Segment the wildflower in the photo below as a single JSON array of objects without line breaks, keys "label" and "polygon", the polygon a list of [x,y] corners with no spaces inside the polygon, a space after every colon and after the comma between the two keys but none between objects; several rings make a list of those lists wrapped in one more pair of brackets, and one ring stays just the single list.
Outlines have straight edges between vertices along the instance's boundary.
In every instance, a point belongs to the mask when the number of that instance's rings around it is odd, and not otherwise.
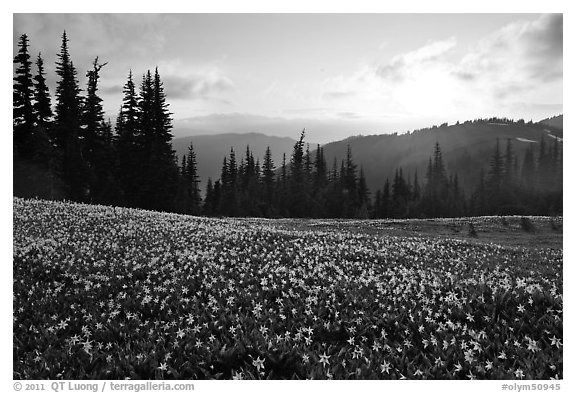
[{"label": "wildflower", "polygon": [[385,359],[380,367],[382,373],[384,373],[389,374],[390,368],[390,363],[388,363]]},{"label": "wildflower", "polygon": [[260,371],[261,367],[263,370],[264,366],[264,359],[260,359],[260,357],[259,357],[255,360],[253,360],[252,364],[256,367],[257,371]]},{"label": "wildflower", "polygon": [[157,368],[162,371],[167,371],[167,363],[161,363],[159,367]]},{"label": "wildflower", "polygon": [[85,352],[90,353],[93,347],[92,342],[94,341],[86,339],[86,341],[81,343]]},{"label": "wildflower", "polygon": [[522,371],[519,367],[515,372],[514,370],[514,374],[516,378],[520,378],[521,379],[525,377],[523,370]]},{"label": "wildflower", "polygon": [[331,357],[328,355],[327,356],[325,352],[323,355],[320,355],[320,359],[319,362],[323,364],[325,366],[329,364],[329,360],[327,360]]},{"label": "wildflower", "polygon": [[535,352],[539,350],[538,344],[535,340],[529,339],[528,338],[529,342],[527,346],[528,350],[534,353]]},{"label": "wildflower", "polygon": [[558,349],[562,345],[561,340],[562,339],[559,339],[554,336],[551,339],[550,337],[551,342],[551,346],[556,346]]}]

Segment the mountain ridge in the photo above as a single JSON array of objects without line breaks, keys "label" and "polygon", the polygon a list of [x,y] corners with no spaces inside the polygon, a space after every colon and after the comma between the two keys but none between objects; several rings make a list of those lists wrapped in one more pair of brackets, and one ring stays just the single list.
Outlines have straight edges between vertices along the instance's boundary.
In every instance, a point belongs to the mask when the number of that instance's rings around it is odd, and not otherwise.
[{"label": "mountain ridge", "polygon": [[[521,169],[526,148],[530,146],[537,149],[543,139],[548,146],[556,140],[563,142],[562,115],[535,122],[514,121],[506,119],[482,119],[449,125],[445,123],[441,125],[402,133],[365,135],[356,135],[337,141],[322,145],[328,168],[332,170],[335,158],[338,169],[349,144],[355,163],[363,169],[367,184],[372,193],[382,188],[387,178],[391,181],[396,170],[402,169],[404,176],[412,181],[417,172],[419,184],[424,184],[428,159],[432,155],[435,143],[439,142],[448,173],[458,174],[460,185],[466,194],[470,194],[477,185],[481,170],[487,173],[490,157],[493,153],[497,138],[500,142],[500,151],[504,152],[509,138],[517,161],[516,166]],[[296,140],[289,137],[271,136],[259,132],[239,133],[228,132],[220,134],[211,134],[174,138],[173,145],[180,160],[192,140],[197,157],[202,190],[208,177],[214,181],[219,178],[224,157],[229,155],[230,147],[234,148],[238,164],[245,155],[246,146],[249,145],[254,158],[262,161],[266,147],[270,146],[273,160],[276,168],[280,168],[284,152],[288,163]],[[311,155],[316,148],[317,144],[309,143]]]}]

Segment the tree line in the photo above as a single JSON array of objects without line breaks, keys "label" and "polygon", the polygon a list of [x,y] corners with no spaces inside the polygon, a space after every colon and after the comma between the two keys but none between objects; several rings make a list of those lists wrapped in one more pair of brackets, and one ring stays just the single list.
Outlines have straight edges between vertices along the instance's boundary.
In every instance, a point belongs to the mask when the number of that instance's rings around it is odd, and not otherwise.
[{"label": "tree line", "polygon": [[19,38],[17,54],[13,60],[16,65],[13,89],[13,123],[14,195],[26,197],[37,197],[169,211],[176,211],[179,201],[175,196],[184,194],[183,181],[171,143],[172,121],[158,69],[144,73],[137,91],[131,70],[123,90],[124,96],[115,127],[104,116],[102,101],[98,94],[100,74],[107,63],[101,63],[97,56],[86,74],[87,82],[84,95],[79,83],[76,70],[69,52],[68,37],[64,31],[56,65],[57,82],[54,107],[46,82],[42,53],[37,54],[34,74],[26,33]]},{"label": "tree line", "polygon": [[398,167],[392,179],[386,178],[382,187],[372,194],[367,186],[362,166],[358,167],[353,158],[351,149],[348,144],[346,157],[339,162],[335,159],[329,170],[322,147],[318,145],[313,153],[304,142],[304,130],[288,161],[285,154],[278,168],[272,160],[270,149],[266,150],[262,164],[254,156],[249,147],[239,161],[233,148],[223,160],[220,180],[208,179],[204,202],[197,205],[197,212],[207,215],[231,216],[338,218],[403,218],[452,217],[490,215],[553,215],[562,213],[562,162],[561,151],[557,138],[551,145],[542,137],[537,151],[531,146],[524,151],[522,159],[515,153],[510,138],[506,142],[506,148],[502,150],[500,140],[496,139],[493,152],[487,159],[487,172],[481,170],[477,186],[471,195],[466,195],[460,187],[458,173],[448,173],[439,142],[434,145],[422,183],[416,170],[411,176]]},{"label": "tree line", "polygon": [[100,73],[106,65],[96,57],[86,75],[87,81],[84,95],[79,85],[77,74],[68,49],[68,37],[64,31],[56,65],[57,82],[54,107],[46,82],[43,59],[39,52],[33,73],[28,38],[24,33],[19,39],[13,90],[14,190],[16,196],[59,199],[198,215],[223,216],[342,218],[382,218],[445,217],[500,214],[557,214],[562,212],[562,153],[557,139],[551,144],[542,139],[536,152],[531,145],[521,155],[514,152],[509,139],[504,150],[498,140],[472,195],[465,195],[459,186],[458,173],[447,173],[440,145],[435,144],[422,180],[417,171],[408,175],[399,167],[392,179],[384,179],[382,186],[372,194],[367,186],[363,168],[354,161],[350,145],[344,158],[328,165],[321,145],[311,152],[303,130],[289,157],[284,154],[282,163],[274,163],[268,147],[261,163],[249,148],[238,158],[233,148],[223,160],[220,179],[208,179],[204,194],[200,189],[196,155],[192,144],[179,163],[171,144],[172,119],[158,69],[144,73],[137,87],[131,70],[123,89],[123,101],[114,126],[105,118],[98,87]]}]

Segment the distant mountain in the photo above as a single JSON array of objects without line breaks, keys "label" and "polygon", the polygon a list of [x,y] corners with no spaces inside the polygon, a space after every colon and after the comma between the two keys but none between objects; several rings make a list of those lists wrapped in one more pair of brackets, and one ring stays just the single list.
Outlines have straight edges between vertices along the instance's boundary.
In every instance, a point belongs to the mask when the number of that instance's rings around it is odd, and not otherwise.
[{"label": "distant mountain", "polygon": [[[497,138],[499,139],[501,152],[505,151],[507,140],[510,139],[517,159],[518,168],[521,168],[526,148],[532,145],[537,152],[542,139],[550,146],[556,138],[561,143],[563,138],[562,123],[562,115],[535,123],[530,123],[495,120],[468,121],[460,124],[436,126],[403,134],[390,134],[363,136],[356,136],[324,145],[324,154],[330,170],[336,157],[338,169],[342,160],[346,155],[346,148],[350,145],[353,157],[358,166],[358,170],[363,167],[368,186],[374,192],[382,188],[387,178],[392,181],[396,169],[402,169],[404,177],[413,181],[416,170],[421,186],[425,183],[426,169],[436,142],[440,143],[444,161],[449,174],[458,173],[460,186],[468,196],[477,185],[481,170],[488,174],[490,158],[493,153]],[[270,146],[276,169],[281,166],[283,153],[285,153],[288,163],[296,140],[286,137],[276,137],[258,133],[228,133],[224,134],[192,136],[173,139],[173,145],[179,159],[185,154],[192,140],[197,158],[202,191],[208,178],[216,181],[220,176],[223,158],[229,155],[231,146],[235,150],[238,164],[244,156],[248,145],[255,158],[262,162],[266,147]],[[318,144],[310,143],[311,154]]]},{"label": "distant mountain", "polygon": [[560,130],[563,130],[563,115],[560,115],[549,118],[540,121],[540,123],[544,124],[550,127],[553,127]]},{"label": "distant mountain", "polygon": [[[197,157],[199,174],[201,181],[201,189],[204,190],[205,184],[209,177],[214,181],[220,178],[222,164],[224,157],[229,155],[231,147],[234,148],[238,164],[245,157],[246,151],[248,145],[255,159],[259,159],[261,164],[268,145],[271,150],[273,160],[277,168],[281,167],[283,153],[286,153],[288,163],[296,140],[286,137],[281,137],[269,136],[259,133],[246,133],[242,134],[230,133],[225,134],[192,136],[173,139],[172,145],[176,152],[180,162],[182,156],[187,153],[191,141]],[[316,144],[310,144],[310,150],[316,149]]]},{"label": "distant mountain", "polygon": [[[458,174],[460,186],[468,195],[477,186],[482,167],[487,174],[491,155],[499,138],[501,153],[505,151],[507,140],[510,139],[520,169],[526,148],[532,144],[538,152],[540,141],[544,138],[545,143],[553,143],[555,138],[562,142],[562,129],[552,128],[545,123],[533,123],[496,121],[471,121],[450,126],[445,125],[402,134],[359,136],[328,144],[323,147],[328,167],[332,168],[335,157],[339,168],[340,162],[346,155],[347,146],[350,145],[354,161],[363,168],[368,186],[373,192],[382,188],[388,177],[392,182],[396,169],[401,168],[405,178],[409,177],[413,181],[416,170],[420,184],[424,184],[428,161],[433,153],[435,143],[439,142],[448,172]],[[558,120],[553,119],[555,125]]]}]

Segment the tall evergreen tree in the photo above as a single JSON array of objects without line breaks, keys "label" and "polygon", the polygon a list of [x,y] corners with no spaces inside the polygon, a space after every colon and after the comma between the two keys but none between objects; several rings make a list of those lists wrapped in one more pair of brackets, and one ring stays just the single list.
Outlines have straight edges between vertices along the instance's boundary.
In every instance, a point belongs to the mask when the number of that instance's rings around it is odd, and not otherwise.
[{"label": "tall evergreen tree", "polygon": [[304,142],[305,130],[303,130],[298,141],[295,143],[290,162],[290,174],[289,197],[289,213],[291,217],[303,217],[306,213],[306,192],[303,186],[305,182],[304,153]]},{"label": "tall evergreen tree", "polygon": [[239,213],[239,208],[238,204],[239,200],[238,189],[238,170],[235,152],[233,148],[231,147],[228,160],[225,159],[223,163],[221,181],[222,179],[222,193],[219,210],[221,214],[228,216],[237,216]]},{"label": "tall evergreen tree", "polygon": [[410,198],[410,192],[408,183],[403,175],[402,168],[396,170],[394,180],[392,186],[391,209],[392,216],[396,218],[403,218],[407,216],[408,202]]},{"label": "tall evergreen tree", "polygon": [[360,218],[368,218],[368,213],[371,207],[370,204],[370,192],[367,186],[366,181],[364,174],[363,167],[360,168],[360,173],[358,181],[358,203],[359,207],[356,216]]},{"label": "tall evergreen tree", "polygon": [[77,138],[81,123],[81,105],[80,90],[77,79],[77,72],[71,60],[68,48],[68,40],[65,30],[62,36],[61,52],[57,55],[59,60],[56,64],[56,73],[59,77],[56,88],[56,105],[55,109],[56,119],[55,140],[58,146],[65,147],[68,140]]},{"label": "tall evergreen tree", "polygon": [[390,207],[390,195],[391,197],[390,188],[390,183],[388,178],[387,178],[384,185],[382,193],[381,202],[381,209],[380,218],[388,218],[392,216],[391,214]]},{"label": "tall evergreen tree", "polygon": [[82,153],[83,147],[80,138],[82,119],[80,90],[77,79],[77,73],[69,54],[68,45],[68,40],[65,30],[62,36],[61,48],[56,65],[56,73],[59,78],[56,89],[55,123],[53,129],[54,140],[56,144],[63,152],[62,170],[64,182],[68,188],[67,193],[68,198],[78,201],[85,201],[88,196],[88,169]]},{"label": "tall evergreen tree", "polygon": [[415,201],[419,201],[421,195],[421,191],[419,182],[418,177],[418,172],[416,168],[414,175],[414,182],[412,188],[412,199]]},{"label": "tall evergreen tree", "polygon": [[282,164],[280,170],[280,176],[276,184],[276,193],[275,195],[276,201],[275,205],[277,206],[279,216],[289,216],[288,207],[288,167],[286,157],[286,153],[283,153]]},{"label": "tall evergreen tree", "polygon": [[531,194],[534,188],[535,182],[535,178],[536,170],[535,172],[534,154],[532,146],[526,149],[523,162],[521,175],[522,177],[522,185],[525,190]]},{"label": "tall evergreen tree", "polygon": [[171,135],[172,122],[162,83],[157,68],[153,78],[149,69],[144,76],[141,86],[139,105],[139,130],[136,143],[142,154],[141,176],[138,186],[139,190],[137,202],[140,207],[156,210],[171,211],[175,210],[175,204],[178,187],[178,169],[175,154],[171,144],[172,134]]},{"label": "tall evergreen tree", "polygon": [[429,160],[426,176],[427,182],[424,188],[419,210],[427,217],[438,217],[450,215],[449,197],[451,192],[449,183],[444,164],[440,144],[436,142],[433,155]]},{"label": "tall evergreen tree", "polygon": [[485,170],[481,169],[479,179],[478,186],[472,197],[471,205],[472,213],[477,216],[487,215],[488,209],[488,201],[486,187],[485,176],[484,171]]},{"label": "tall evergreen tree", "polygon": [[186,167],[183,169],[186,186],[188,201],[188,207],[185,212],[195,215],[200,214],[201,202],[201,196],[199,186],[199,182],[200,182],[198,174],[197,161],[192,142],[191,142],[189,146],[185,162]]},{"label": "tall evergreen tree", "polygon": [[274,201],[275,179],[275,172],[274,161],[273,163],[270,147],[268,146],[265,153],[264,157],[264,161],[262,167],[262,176],[264,204],[264,211],[266,216],[271,216],[275,213],[273,207]]},{"label": "tall evergreen tree", "polygon": [[507,142],[506,149],[504,157],[504,163],[505,183],[511,187],[515,181],[516,174],[514,168],[515,159],[513,151],[511,139],[508,137]]},{"label": "tall evergreen tree", "polygon": [[504,156],[501,153],[500,148],[499,139],[497,138],[494,152],[491,157],[490,162],[490,168],[488,174],[488,179],[486,184],[487,200],[492,212],[499,212],[500,208],[505,204],[504,187],[505,175],[506,177],[505,168]]},{"label": "tall evergreen tree", "polygon": [[324,155],[324,151],[322,147],[318,144],[317,146],[315,159],[314,164],[314,193],[317,194],[319,190],[325,187],[328,180],[327,177],[327,167]]},{"label": "tall evergreen tree", "polygon": [[39,53],[36,61],[37,73],[34,77],[34,101],[33,107],[36,120],[38,126],[48,130],[53,115],[51,105],[51,100],[49,90],[46,81],[43,60],[40,53]]},{"label": "tall evergreen tree", "polygon": [[203,206],[203,214],[207,215],[211,215],[215,214],[215,210],[217,202],[215,200],[215,196],[214,187],[211,178],[208,178],[206,187],[206,191]]},{"label": "tall evergreen tree", "polygon": [[117,177],[121,185],[122,203],[127,206],[138,206],[139,189],[141,178],[141,166],[146,158],[142,153],[142,146],[139,142],[140,132],[140,107],[131,69],[123,89],[123,101],[120,113],[117,119],[116,134],[117,155],[118,165],[117,163],[118,172]]},{"label": "tall evergreen tree", "polygon": [[33,153],[31,147],[31,143],[32,135],[35,119],[33,108],[33,99],[34,95],[31,69],[32,65],[28,51],[29,42],[26,33],[19,38],[18,46],[19,50],[13,61],[17,66],[15,73],[13,88],[13,128],[14,144],[19,153],[23,158],[28,159],[32,158]]},{"label": "tall evergreen tree", "polygon": [[107,187],[106,184],[111,180],[109,174],[112,168],[111,163],[112,155],[110,150],[111,146],[105,141],[105,134],[106,124],[104,120],[104,113],[102,105],[102,99],[97,95],[100,70],[108,63],[99,64],[97,56],[93,63],[93,68],[88,71],[86,75],[88,79],[87,94],[84,104],[83,111],[83,126],[81,133],[83,140],[83,156],[86,162],[87,168],[89,190],[89,196],[90,200],[101,203],[106,202],[101,194]]}]

